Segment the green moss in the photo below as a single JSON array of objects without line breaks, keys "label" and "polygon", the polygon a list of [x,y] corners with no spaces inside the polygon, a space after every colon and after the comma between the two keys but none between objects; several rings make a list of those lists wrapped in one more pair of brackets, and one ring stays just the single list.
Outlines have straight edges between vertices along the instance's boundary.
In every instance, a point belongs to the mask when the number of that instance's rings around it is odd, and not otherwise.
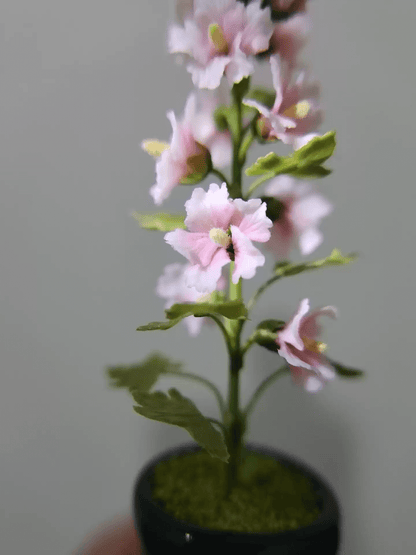
[{"label": "green moss", "polygon": [[251,533],[272,533],[296,529],[312,523],[320,514],[320,501],[311,482],[300,471],[257,453],[245,453],[240,470],[238,484],[228,500],[224,500],[226,464],[204,451],[173,457],[167,461],[160,462],[155,468],[153,487],[153,498],[166,512],[179,519],[211,529]]}]

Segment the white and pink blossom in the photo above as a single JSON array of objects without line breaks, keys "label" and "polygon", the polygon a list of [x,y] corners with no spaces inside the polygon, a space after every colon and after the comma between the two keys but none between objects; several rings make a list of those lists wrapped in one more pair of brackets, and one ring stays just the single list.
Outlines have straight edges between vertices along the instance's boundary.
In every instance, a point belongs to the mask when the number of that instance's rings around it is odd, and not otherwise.
[{"label": "white and pink blossom", "polygon": [[333,206],[324,196],[317,192],[315,187],[307,181],[300,181],[293,177],[286,175],[282,175],[273,179],[265,189],[266,195],[276,199],[280,202],[279,216],[273,224],[270,241],[265,245],[279,258],[287,258],[290,251],[297,241],[302,255],[308,255],[318,248],[323,240],[323,233],[318,229],[321,219],[333,212]]},{"label": "white and pink blossom", "polygon": [[291,84],[292,73],[287,64],[277,55],[270,57],[271,69],[276,96],[274,104],[271,109],[254,100],[244,100],[244,104],[257,109],[261,113],[262,133],[265,140],[279,139],[288,144],[292,144],[299,138],[315,130],[320,124],[322,120],[322,112],[319,107],[318,101],[319,93],[319,85],[307,81],[305,72],[301,73],[294,84]]},{"label": "white and pink blossom", "polygon": [[298,64],[299,54],[309,39],[311,28],[311,19],[307,13],[297,13],[288,19],[276,23],[270,40],[269,51],[270,55],[279,54],[281,59],[285,61],[290,69],[294,69]]},{"label": "white and pink blossom", "polygon": [[265,256],[254,246],[253,242],[267,242],[270,238],[271,221],[266,215],[266,204],[259,199],[251,199],[247,202],[240,199],[230,199],[225,182],[221,187],[213,183],[206,192],[201,188],[194,189],[191,197],[185,204],[187,216],[185,222],[188,230],[179,229],[165,234],[165,240],[178,252],[187,258],[190,264],[185,273],[185,280],[188,286],[194,287],[201,292],[212,292],[217,288],[223,267],[233,261],[235,262],[232,278],[234,284],[241,278],[250,279],[255,275],[257,267],[265,265]]},{"label": "white and pink blossom", "polygon": [[[157,281],[156,294],[162,298],[166,299],[165,309],[169,308],[176,303],[187,303],[204,302],[211,300],[202,294],[193,287],[187,286],[185,280],[185,271],[189,265],[177,263],[173,263],[166,266],[163,273]],[[198,335],[204,323],[208,323],[211,321],[208,318],[189,316],[183,320],[190,335],[194,337]],[[218,291],[224,289],[226,283],[224,279],[220,278],[217,287]]]},{"label": "white and pink blossom", "polygon": [[327,381],[332,380],[335,376],[335,372],[332,366],[323,353],[326,349],[326,345],[317,340],[321,333],[321,327],[316,320],[321,316],[325,315],[336,319],[337,313],[335,307],[329,306],[316,310],[309,314],[309,301],[306,297],[301,302],[297,311],[292,318],[277,335],[276,342],[278,346],[278,354],[286,360],[289,366],[293,380],[296,384],[304,387],[309,392],[319,391]]},{"label": "white and pink blossom", "polygon": [[194,85],[200,88],[214,89],[218,87],[224,73],[231,85],[252,74],[254,70],[253,56],[268,49],[274,26],[271,20],[269,8],[261,9],[261,0],[256,0],[247,6],[236,0],[194,0],[194,3],[180,2],[180,16],[184,18],[183,25],[174,24],[169,28],[168,47],[170,53],[177,53],[186,55],[188,59],[187,70],[191,73]]}]

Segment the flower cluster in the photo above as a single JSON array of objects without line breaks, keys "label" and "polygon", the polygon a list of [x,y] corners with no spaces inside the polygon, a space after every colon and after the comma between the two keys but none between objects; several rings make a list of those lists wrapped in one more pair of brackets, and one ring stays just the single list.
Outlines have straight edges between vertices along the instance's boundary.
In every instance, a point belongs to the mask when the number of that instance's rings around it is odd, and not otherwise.
[{"label": "flower cluster", "polygon": [[[248,338],[243,339],[244,327],[253,322],[252,310],[260,296],[280,279],[314,269],[350,263],[356,255],[343,256],[336,248],[324,259],[290,261],[293,250],[301,257],[309,256],[323,243],[321,221],[333,211],[332,204],[321,191],[321,179],[331,173],[325,164],[335,150],[335,132],[319,133],[324,116],[319,101],[319,87],[300,58],[310,27],[306,0],[176,0],[177,21],[169,26],[168,51],[184,59],[194,86],[186,101],[183,115],[178,117],[170,110],[167,115],[173,129],[169,142],[152,139],[144,140],[141,147],[156,159],[156,180],[149,190],[154,203],[160,207],[179,186],[193,187],[181,214],[155,213],[136,216],[142,228],[164,231],[164,241],[184,258],[165,267],[157,282],[156,294],[165,300],[166,319],[140,326],[138,331],[166,330],[183,321],[191,336],[198,336],[206,323],[216,324],[224,337],[229,357],[229,394],[227,407],[215,384],[194,374],[182,373],[182,377],[196,380],[211,388],[218,400],[222,421],[205,418],[191,401],[174,389],[169,390],[170,397],[159,391],[149,391],[161,374],[178,374],[178,365],[159,355],[150,356],[143,364],[109,369],[114,385],[128,388],[138,405],[134,409],[141,415],[185,428],[196,441],[211,454],[229,463],[227,486],[229,492],[237,476],[238,454],[241,450],[249,414],[261,393],[280,375],[290,374],[294,383],[311,392],[317,392],[338,374],[348,377],[360,376],[362,371],[348,368],[327,357],[319,320],[321,316],[336,317],[338,311],[332,305],[310,311],[310,302],[305,294],[288,321],[274,318],[257,323]],[[246,353],[254,345],[266,348],[283,360],[283,365],[261,383],[245,409],[239,407],[239,374],[243,367]],[[267,253],[275,264],[271,274],[246,303],[242,292],[246,282],[257,276],[265,265]],[[256,69],[261,64],[266,65],[272,88],[255,84]],[[250,147],[255,144],[270,150],[250,165],[246,165]],[[275,302],[268,307],[276,317]],[[223,434],[213,428],[213,422],[221,427]],[[289,155],[278,151],[282,144]],[[247,186],[246,177],[254,179]],[[198,186],[207,179],[207,186]]]}]

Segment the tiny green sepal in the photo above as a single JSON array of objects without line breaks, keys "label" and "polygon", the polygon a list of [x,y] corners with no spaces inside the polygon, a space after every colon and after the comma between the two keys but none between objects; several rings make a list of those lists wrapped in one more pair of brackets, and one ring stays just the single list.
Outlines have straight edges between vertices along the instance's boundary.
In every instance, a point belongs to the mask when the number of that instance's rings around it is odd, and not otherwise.
[{"label": "tiny green sepal", "polygon": [[141,214],[134,212],[133,216],[138,222],[141,227],[145,229],[152,230],[156,230],[165,232],[172,231],[179,228],[182,229],[187,229],[184,222],[185,216],[181,215],[177,215],[165,213]]},{"label": "tiny green sepal", "polygon": [[293,264],[288,261],[283,261],[276,264],[274,270],[275,276],[283,277],[298,274],[307,271],[323,267],[343,265],[353,262],[357,258],[357,254],[353,253],[344,256],[338,249],[333,249],[332,254],[325,258],[300,264]]},{"label": "tiny green sepal", "polygon": [[212,457],[216,457],[224,462],[228,462],[229,456],[223,435],[217,430],[214,427],[208,419],[204,417],[191,400],[185,397],[175,388],[169,388],[168,394],[158,391],[152,393],[137,391],[133,391],[133,396],[138,405],[133,407],[138,414],[150,419],[184,428],[197,443],[209,453]]},{"label": "tiny green sepal", "polygon": [[257,327],[255,335],[255,342],[259,345],[273,352],[277,352],[279,347],[276,341],[277,332],[284,328],[285,322],[280,320],[268,319],[268,320],[261,321]]},{"label": "tiny green sepal", "polygon": [[330,360],[330,362],[339,377],[344,378],[359,378],[364,376],[365,372],[362,370],[354,368],[348,367],[332,360]]},{"label": "tiny green sepal", "polygon": [[136,391],[148,392],[155,384],[160,376],[164,374],[182,373],[182,364],[174,362],[159,353],[155,352],[148,356],[143,362],[130,365],[123,365],[111,366],[105,369],[110,382],[109,385],[113,388],[124,388],[131,392]]},{"label": "tiny green sepal", "polygon": [[191,315],[199,317],[212,315],[224,316],[229,319],[246,319],[248,312],[246,307],[242,301],[227,301],[226,302],[212,303],[208,302],[188,303],[177,303],[165,311],[166,317],[170,320],[180,318]]}]

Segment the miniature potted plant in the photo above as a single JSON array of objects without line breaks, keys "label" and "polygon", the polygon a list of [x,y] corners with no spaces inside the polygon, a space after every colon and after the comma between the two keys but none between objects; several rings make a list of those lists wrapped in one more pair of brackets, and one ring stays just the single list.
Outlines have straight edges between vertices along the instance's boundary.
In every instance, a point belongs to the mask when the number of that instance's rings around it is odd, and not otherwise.
[{"label": "miniature potted plant", "polygon": [[[326,357],[319,321],[321,317],[336,317],[336,308],[329,306],[311,311],[308,298],[301,299],[288,322],[277,317],[254,324],[249,317],[259,297],[281,279],[311,270],[350,263],[356,255],[345,256],[336,249],[324,259],[291,263],[287,258],[293,246],[298,245],[301,255],[309,255],[322,243],[319,221],[332,211],[332,205],[319,191],[317,183],[331,172],[325,165],[335,149],[335,132],[316,133],[323,117],[318,101],[319,86],[310,80],[298,57],[309,25],[304,1],[286,0],[241,2],[237,0],[182,0],[177,3],[178,21],[169,27],[168,51],[184,56],[195,87],[187,99],[183,117],[178,120],[172,111],[167,114],[173,129],[170,143],[153,140],[143,141],[143,148],[156,158],[156,183],[149,189],[156,205],[161,205],[178,185],[195,185],[212,175],[209,187],[195,187],[185,205],[185,216],[162,213],[135,215],[142,228],[166,232],[163,239],[187,260],[167,266],[157,284],[157,294],[166,300],[166,320],[139,326],[140,331],[167,330],[183,321],[192,337],[198,334],[207,322],[214,322],[223,336],[228,354],[228,395],[226,399],[210,380],[182,370],[182,366],[159,353],[150,354],[142,363],[108,368],[111,385],[129,390],[135,402],[134,410],[142,416],[184,428],[195,441],[162,453],[142,470],[135,488],[134,504],[136,524],[144,549],[149,555],[185,553],[219,553],[264,554],[336,553],[339,539],[339,508],[331,487],[307,465],[276,450],[245,442],[251,413],[265,390],[279,378],[288,375],[308,392],[316,392],[337,375],[351,378],[363,374]],[[274,352],[283,363],[262,382],[245,408],[240,405],[240,378],[246,354],[255,344]],[[205,417],[191,400],[172,387],[167,393],[153,389],[160,377],[168,375],[197,381],[207,386],[218,400],[219,419]],[[264,245],[276,262],[273,273],[249,300],[243,296],[243,286],[265,263]],[[274,90],[253,85],[256,63],[269,63]],[[247,167],[247,153],[254,142],[263,144],[269,152]],[[290,146],[291,154],[284,156],[277,153],[280,142]],[[243,181],[243,175],[254,178],[248,186]]]}]

